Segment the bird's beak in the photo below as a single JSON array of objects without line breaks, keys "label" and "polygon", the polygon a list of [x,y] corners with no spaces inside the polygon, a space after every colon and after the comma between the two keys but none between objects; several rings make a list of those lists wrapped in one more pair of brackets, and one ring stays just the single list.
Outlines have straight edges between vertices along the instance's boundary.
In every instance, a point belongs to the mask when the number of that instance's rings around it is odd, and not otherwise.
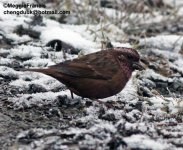
[{"label": "bird's beak", "polygon": [[140,62],[134,62],[132,66],[134,68],[132,69],[139,70],[142,71],[140,70],[145,70],[145,69]]}]

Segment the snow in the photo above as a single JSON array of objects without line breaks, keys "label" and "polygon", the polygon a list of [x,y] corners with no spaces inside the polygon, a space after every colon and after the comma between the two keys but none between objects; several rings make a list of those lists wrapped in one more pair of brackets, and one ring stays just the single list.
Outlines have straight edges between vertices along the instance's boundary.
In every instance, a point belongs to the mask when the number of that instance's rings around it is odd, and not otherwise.
[{"label": "snow", "polygon": [[30,46],[22,45],[16,48],[11,49],[10,51],[11,55],[11,57],[18,57],[24,59],[26,58],[39,57],[41,56],[41,51],[44,50],[40,47],[38,47]]},{"label": "snow", "polygon": [[156,141],[152,139],[151,140],[148,136],[144,135],[140,135],[136,134],[138,135],[133,135],[129,137],[125,137],[124,140],[124,141],[128,143],[129,147],[133,149],[137,148],[137,147],[141,149],[147,149],[158,150],[156,149],[161,150],[167,149],[171,146],[169,144],[165,143],[163,144],[158,141]]},{"label": "snow", "polygon": [[12,33],[13,34],[6,34],[7,39],[8,38],[11,38],[12,40],[17,42],[18,43],[26,41],[30,41],[32,39],[27,35],[25,35],[21,36],[21,37],[16,34]]},{"label": "snow", "polygon": [[8,98],[8,101],[14,103],[14,109],[16,109],[29,108],[34,106],[43,107],[45,105],[52,104],[52,105],[57,102],[56,99],[57,96],[62,95],[68,95],[66,96],[70,97],[70,92],[68,89],[67,91],[63,91],[58,93],[50,92],[39,93],[33,94],[25,94],[18,96],[20,97],[12,98]]},{"label": "snow", "polygon": [[173,80],[173,79],[165,77],[155,72],[151,69],[147,69],[144,73],[143,76],[145,76],[150,79],[161,81],[172,82]]},{"label": "snow", "polygon": [[6,76],[12,76],[10,77],[14,76],[12,77],[18,77],[18,75],[19,73],[15,71],[14,70],[14,69],[8,67],[2,66],[0,66],[0,69],[1,75]]},{"label": "snow", "polygon": [[133,46],[128,43],[122,43],[116,42],[112,42],[112,45],[115,47],[122,47],[133,48],[131,47]]},{"label": "snow", "polygon": [[176,52],[180,51],[182,43],[183,43],[183,38],[182,36],[174,35],[158,35],[158,36],[142,39],[140,39],[140,41],[139,45],[144,45],[146,47],[152,47],[167,51],[172,51]]},{"label": "snow", "polygon": [[[149,37],[143,38],[139,37],[139,42],[138,46],[144,48],[145,54],[150,54],[154,57],[163,56],[163,60],[167,60],[167,66],[173,73],[167,76],[159,73],[156,69],[148,68],[141,72],[135,71],[125,87],[121,92],[116,95],[100,100],[104,102],[113,102],[121,107],[108,108],[104,105],[100,104],[94,100],[84,99],[74,94],[75,99],[83,104],[85,108],[65,108],[58,105],[65,97],[72,102],[70,92],[67,87],[55,79],[49,76],[40,73],[15,71],[12,63],[17,62],[24,68],[44,68],[66,60],[65,59],[62,52],[49,51],[45,45],[50,41],[56,39],[60,40],[70,45],[85,54],[95,52],[101,50],[101,41],[103,41],[108,37],[115,47],[127,47],[132,48],[136,46],[128,43],[129,36],[136,36],[133,34],[128,36],[124,29],[130,25],[128,21],[121,20],[121,26],[119,27],[107,21],[103,25],[99,24],[62,24],[45,16],[43,18],[43,26],[30,26],[28,22],[32,22],[32,16],[26,15],[4,15],[2,11],[7,10],[3,7],[3,3],[10,2],[7,0],[0,0],[0,32],[3,36],[0,36],[1,41],[4,36],[9,39],[13,40],[13,44],[11,48],[0,48],[0,94],[7,93],[7,95],[2,97],[1,105],[5,100],[5,105],[2,105],[2,113],[7,106],[8,108],[7,115],[13,111],[14,115],[25,109],[25,112],[31,110],[39,109],[45,116],[45,110],[47,114],[56,107],[61,114],[59,117],[54,114],[46,118],[51,120],[49,125],[54,129],[47,128],[43,125],[34,127],[32,124],[25,125],[25,129],[17,130],[15,135],[18,143],[26,149],[38,147],[43,149],[51,143],[57,148],[70,149],[68,142],[81,148],[87,145],[87,148],[96,149],[108,148],[113,140],[118,144],[118,149],[152,149],[156,150],[173,149],[183,149],[177,146],[182,144],[183,130],[182,122],[183,106],[182,92],[181,94],[183,80],[182,76],[183,72],[183,57],[179,52],[183,43],[183,39],[181,35],[168,33],[164,33]],[[164,17],[168,19],[169,15],[163,16],[159,11],[155,10],[154,14],[146,13],[131,13],[130,15],[124,12],[120,15],[127,16],[131,21],[138,20],[141,24],[156,23],[160,23]],[[41,35],[38,41],[27,35],[21,36],[14,32],[18,25],[38,31]],[[109,20],[121,18],[115,15],[116,10],[107,8],[103,10]],[[155,90],[158,89],[167,91],[168,87],[158,87],[156,82],[162,82],[167,84],[170,88],[169,92],[165,94],[161,91]],[[170,0],[165,3],[180,7],[183,4],[181,0]],[[150,96],[139,94],[140,87],[145,89],[151,93]],[[35,3],[31,0],[27,1],[23,0],[14,0],[10,3],[17,3],[24,2]],[[76,58],[79,56],[66,53],[67,60]],[[30,143],[21,143],[19,139],[29,137]],[[179,8],[176,15],[182,15],[183,9]],[[33,85],[41,91],[34,91],[30,85]],[[55,124],[52,126],[52,119],[58,117]],[[92,101],[90,106],[85,106],[85,103]],[[73,119],[64,119],[64,115],[71,117]],[[154,62],[149,63],[159,64],[159,58]],[[29,43],[19,44],[26,41],[32,41]],[[102,29],[105,33],[103,38]],[[145,82],[147,86],[142,87]],[[7,53],[7,57],[2,56]],[[81,4],[80,0],[76,3]],[[139,53],[143,51],[139,49]],[[15,120],[11,114],[11,118]],[[26,126],[30,127],[27,130]]]},{"label": "snow", "polygon": [[56,28],[51,27],[50,28],[46,28],[43,32],[42,30],[41,39],[41,40],[46,43],[51,40],[56,39],[58,39],[66,43],[70,44],[75,47],[79,49],[87,49],[89,51],[91,49],[96,47],[95,43],[88,40],[82,37],[81,35],[77,33],[67,29],[63,29],[59,27],[54,27]]},{"label": "snow", "polygon": [[163,2],[167,3],[165,4],[169,4],[174,7],[177,6],[178,7],[182,5],[183,5],[183,1],[181,0],[167,0]]},{"label": "snow", "polygon": [[38,67],[42,67],[54,65],[55,63],[49,59],[43,59],[37,58],[35,59],[34,57],[33,59],[25,61],[23,64],[23,65],[27,66]]}]

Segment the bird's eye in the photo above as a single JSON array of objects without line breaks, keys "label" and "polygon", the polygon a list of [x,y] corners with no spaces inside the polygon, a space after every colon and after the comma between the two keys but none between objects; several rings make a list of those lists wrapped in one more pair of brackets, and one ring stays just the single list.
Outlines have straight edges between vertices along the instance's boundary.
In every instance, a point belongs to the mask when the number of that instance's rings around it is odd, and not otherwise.
[{"label": "bird's eye", "polygon": [[127,55],[128,60],[129,59],[132,59],[132,56],[131,55]]}]

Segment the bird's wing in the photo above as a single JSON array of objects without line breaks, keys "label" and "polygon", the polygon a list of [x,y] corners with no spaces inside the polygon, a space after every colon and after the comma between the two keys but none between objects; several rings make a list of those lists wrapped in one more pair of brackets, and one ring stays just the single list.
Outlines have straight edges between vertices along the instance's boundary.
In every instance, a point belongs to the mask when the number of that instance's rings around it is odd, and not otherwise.
[{"label": "bird's wing", "polygon": [[111,79],[115,74],[118,70],[118,68],[117,64],[114,59],[111,59],[111,56],[104,53],[104,55],[101,55],[100,53],[96,55],[94,54],[90,54],[89,58],[88,55],[83,57],[79,59],[75,59],[71,61],[67,61],[50,67],[50,68],[55,69],[57,69],[57,71],[69,76],[83,78],[99,79],[106,80]]}]

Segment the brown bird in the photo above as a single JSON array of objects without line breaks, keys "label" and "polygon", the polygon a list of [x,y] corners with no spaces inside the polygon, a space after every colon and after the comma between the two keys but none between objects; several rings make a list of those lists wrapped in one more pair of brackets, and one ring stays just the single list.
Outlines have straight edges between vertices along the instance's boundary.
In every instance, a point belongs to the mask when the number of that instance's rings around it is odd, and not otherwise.
[{"label": "brown bird", "polygon": [[132,73],[135,69],[142,70],[143,68],[139,62],[140,57],[138,53],[135,49],[120,47],[116,47],[118,48],[113,48],[89,54],[72,60],[68,60],[52,66],[46,69],[24,69],[27,71],[31,71],[40,72],[50,76],[58,80],[62,83],[66,85],[70,91],[84,98],[96,99],[109,97],[114,95],[118,93],[123,89],[130,78]]}]

